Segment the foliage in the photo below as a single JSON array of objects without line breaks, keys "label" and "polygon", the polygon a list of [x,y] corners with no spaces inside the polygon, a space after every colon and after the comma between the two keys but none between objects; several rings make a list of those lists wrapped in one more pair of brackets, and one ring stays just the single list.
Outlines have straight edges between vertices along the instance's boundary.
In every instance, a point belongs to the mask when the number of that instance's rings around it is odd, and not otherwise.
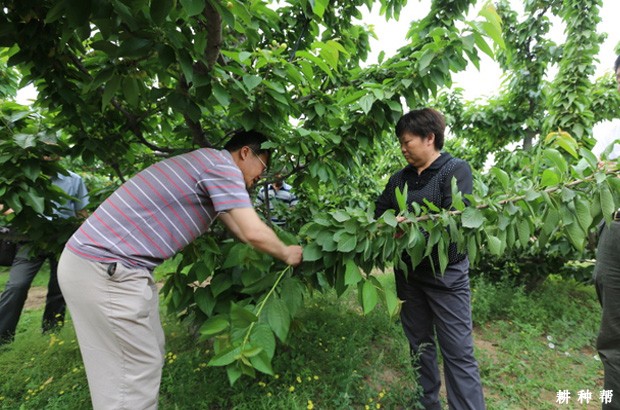
[{"label": "foliage", "polygon": [[[523,15],[519,17],[507,0],[498,2],[498,13],[502,19],[502,32],[506,48],[497,51],[497,60],[504,72],[503,84],[496,95],[479,101],[463,101],[459,90],[441,93],[436,102],[446,113],[453,133],[469,142],[463,156],[475,166],[481,168],[489,155],[507,147],[517,145],[526,150],[550,132],[560,129],[569,133],[592,149],[591,129],[598,121],[620,117],[620,97],[616,91],[613,78],[609,74],[593,82],[591,78],[594,68],[594,57],[603,38],[594,29],[600,20],[598,14],[599,0],[583,2],[537,1],[525,1]],[[551,18],[561,19],[566,26],[566,43],[556,44],[547,38],[551,24]],[[559,71],[551,81],[547,79],[556,64],[560,66]],[[613,66],[614,56],[609,56],[609,68]]]},{"label": "foliage", "polygon": [[[3,171],[0,175],[0,196],[5,207],[11,209],[15,212],[7,216],[3,222],[11,225],[14,234],[22,234],[27,232],[30,238],[41,243],[41,249],[56,251],[66,241],[77,225],[77,221],[73,219],[62,220],[53,214],[55,203],[62,203],[68,198],[66,194],[51,183],[53,177],[59,173],[67,172],[59,162],[46,159],[56,156],[65,149],[56,134],[47,128],[47,122],[39,112],[12,102],[0,103],[0,153],[0,161]],[[50,241],[50,237],[57,240]]]},{"label": "foliage", "polygon": [[[441,250],[456,241],[474,261],[532,248],[564,256],[583,249],[587,231],[617,204],[617,180],[599,168],[583,140],[593,122],[587,92],[575,100],[572,85],[585,86],[593,53],[584,51],[574,75],[562,56],[578,57],[582,44],[599,41],[582,29],[580,42],[568,41],[561,54],[543,40],[548,25],[545,19],[530,27],[525,22],[509,33],[499,15],[513,23],[515,15],[486,3],[473,21],[466,19],[473,0],[435,0],[426,18],[411,23],[407,44],[394,56],[362,69],[372,31],[357,19],[362,7],[373,5],[372,1],[291,0],[287,2],[196,0],[167,1],[119,0],[101,3],[90,0],[8,0],[0,12],[0,47],[5,47],[9,65],[23,72],[22,83],[33,82],[38,91],[37,106],[46,112],[45,132],[60,134],[60,153],[75,158],[104,184],[110,189],[160,158],[197,147],[221,146],[229,130],[257,128],[273,137],[269,145],[275,152],[274,171],[284,171],[303,201],[289,227],[301,235],[278,232],[287,243],[304,243],[306,263],[296,272],[230,239],[216,226],[208,237],[187,247],[175,260],[164,289],[171,312],[188,319],[203,337],[215,337],[213,365],[225,365],[231,383],[243,375],[271,374],[277,341],[287,342],[295,314],[300,311],[306,289],[315,290],[358,288],[363,311],[368,314],[380,302],[395,316],[400,303],[370,271],[392,264],[405,248],[416,260],[436,246]],[[512,167],[477,177],[471,208],[464,208],[460,194],[454,193],[456,212],[423,209],[407,215],[404,240],[395,239],[396,217],[390,212],[377,221],[372,216],[372,201],[387,176],[400,166],[391,129],[403,111],[403,100],[410,107],[425,105],[443,88],[452,86],[451,74],[479,64],[480,52],[504,57],[507,64],[535,74],[532,80],[514,79],[520,88],[518,110],[505,106],[503,113],[519,112],[510,122],[500,115],[486,118],[486,125],[470,129],[500,129],[503,143],[522,137],[523,120],[531,130],[542,130],[539,117],[546,109],[555,117],[546,129],[567,128],[578,141],[559,131],[551,145],[540,145],[529,153],[511,156]],[[40,145],[19,148],[13,133],[4,131],[1,142],[12,152],[0,166],[5,176],[1,200],[17,209],[12,222],[36,238],[41,219],[33,216],[47,211],[50,198],[45,184],[53,169],[26,173],[16,171],[33,169]],[[590,0],[591,18],[575,12],[570,2],[553,2],[552,12],[563,16],[575,32],[596,21],[598,2]],[[546,63],[564,63],[554,97],[546,100],[540,81]],[[493,137],[479,144],[474,133],[467,144],[478,164],[491,149]],[[389,19],[397,17],[405,0],[380,0],[382,13]],[[447,109],[455,133],[466,123]],[[534,104],[527,104],[527,92],[534,92]],[[439,271],[445,267],[446,257],[441,251]],[[539,3],[532,1],[527,8],[533,13]],[[613,163],[607,172],[618,172]]]},{"label": "foliage", "polygon": [[0,100],[15,97],[18,89],[19,74],[18,70],[14,67],[7,67],[8,53],[7,49],[0,48]]}]

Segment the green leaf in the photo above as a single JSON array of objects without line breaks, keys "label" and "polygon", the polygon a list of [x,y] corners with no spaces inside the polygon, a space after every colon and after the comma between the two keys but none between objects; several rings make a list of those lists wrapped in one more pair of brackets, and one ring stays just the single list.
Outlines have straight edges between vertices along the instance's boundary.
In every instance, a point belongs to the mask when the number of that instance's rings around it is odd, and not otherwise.
[{"label": "green leaf", "polygon": [[[306,51],[300,50],[295,54],[299,57],[307,60],[318,67],[324,72],[331,78],[333,78],[333,74],[330,68],[322,59],[317,57]],[[312,77],[307,79],[310,80],[315,79]],[[303,63],[302,65],[302,71],[303,69]],[[312,66],[310,64],[310,69]],[[308,75],[304,72],[306,76]]]},{"label": "green leaf", "polygon": [[[201,14],[205,7],[205,0],[180,0],[180,2],[189,17]],[[155,1],[160,1],[158,0],[152,0]]]},{"label": "green leaf", "polygon": [[330,66],[334,70],[338,69],[337,68],[339,56],[339,52],[337,48],[333,46],[334,41],[332,44],[320,43],[320,50],[319,54]]},{"label": "green leaf", "polygon": [[344,222],[352,218],[345,212],[341,210],[338,210],[330,213],[334,219],[338,222]]},{"label": "green leaf", "polygon": [[531,233],[530,228],[528,221],[524,220],[522,220],[517,223],[517,231],[519,238],[519,240],[523,248],[527,247],[529,243]]},{"label": "green leaf", "polygon": [[323,253],[321,249],[317,243],[313,242],[307,246],[306,245],[303,249],[303,261],[307,261],[309,262],[316,261],[322,258],[323,257]]},{"label": "green leaf", "polygon": [[468,256],[469,260],[473,262],[477,260],[478,250],[479,247],[476,240],[473,237],[468,240],[467,244],[468,252]]},{"label": "green leaf", "polygon": [[480,228],[483,224],[485,220],[484,216],[481,211],[473,207],[469,207],[464,210],[461,216],[461,220],[463,227],[475,229]]},{"label": "green leaf", "polygon": [[231,288],[232,284],[232,280],[230,276],[226,274],[215,274],[212,279],[210,285],[213,296],[217,298],[220,294],[227,290]]},{"label": "green leaf", "polygon": [[358,102],[358,103],[360,107],[365,114],[369,113],[375,100],[375,98],[373,94],[365,94]]},{"label": "green leaf", "polygon": [[202,336],[209,337],[213,336],[222,332],[226,330],[230,325],[229,321],[222,315],[218,315],[210,318],[204,322],[199,331]]},{"label": "green leaf", "polygon": [[354,250],[357,244],[357,237],[354,235],[345,232],[339,237],[337,249],[340,252],[350,252]]},{"label": "green leaf", "polygon": [[497,256],[501,255],[502,245],[501,241],[498,237],[491,235],[487,235],[487,241],[491,254]]},{"label": "green leaf", "polygon": [[274,375],[271,363],[271,358],[264,352],[262,352],[250,358],[250,362],[255,369],[263,373],[270,375]]},{"label": "green leaf", "polygon": [[600,186],[600,195],[601,209],[605,218],[609,218],[613,213],[616,209],[614,202],[613,197],[609,188],[605,183]]},{"label": "green leaf", "polygon": [[227,375],[231,386],[234,385],[237,380],[241,377],[243,373],[238,365],[234,364],[235,365],[230,365],[226,367]]},{"label": "green leaf", "polygon": [[211,315],[216,304],[216,300],[211,293],[210,289],[206,288],[197,288],[194,294],[194,299],[197,305],[201,311],[207,315]]},{"label": "green leaf", "polygon": [[310,0],[310,3],[312,7],[313,12],[320,18],[322,18],[325,11],[329,3],[329,0]]},{"label": "green leaf", "polygon": [[150,14],[151,18],[156,25],[161,25],[165,20],[165,19],[172,9],[174,5],[174,0],[158,0],[150,2]]},{"label": "green leaf", "polygon": [[304,305],[304,300],[305,286],[297,277],[289,277],[282,280],[280,297],[286,305],[288,310],[293,318]]},{"label": "green leaf", "polygon": [[566,132],[561,131],[559,132],[555,132],[550,134],[546,137],[545,141],[553,140],[557,146],[559,146],[576,159],[580,158],[579,157],[578,152],[579,146],[578,142],[569,134]]},{"label": "green leaf", "polygon": [[360,282],[363,278],[358,267],[353,260],[349,259],[346,263],[345,270],[345,274],[344,281],[345,285],[355,285]]},{"label": "green leaf", "polygon": [[276,297],[268,302],[266,309],[266,314],[269,325],[275,334],[282,342],[286,342],[290,326],[291,318],[285,303]]},{"label": "green leaf", "polygon": [[13,136],[13,139],[15,143],[19,146],[24,149],[30,148],[36,146],[36,138],[33,134],[28,134],[18,133]]},{"label": "green leaf", "polygon": [[34,182],[39,176],[41,173],[41,168],[39,164],[37,163],[26,163],[22,165],[22,171],[25,176],[30,180]]},{"label": "green leaf", "polygon": [[561,181],[560,177],[556,172],[551,169],[545,169],[543,172],[541,179],[541,186],[544,187],[554,186],[558,185]]},{"label": "green leaf", "polygon": [[383,287],[384,292],[385,296],[387,310],[391,318],[399,317],[398,316],[400,313],[401,307],[401,303],[398,298],[396,292],[391,288]]},{"label": "green leaf", "polygon": [[590,202],[586,199],[581,197],[577,197],[574,202],[575,208],[575,215],[580,226],[584,232],[588,232],[593,221],[593,218],[590,211],[591,207]]},{"label": "green leaf", "polygon": [[585,234],[577,222],[574,221],[569,224],[565,225],[565,229],[568,235],[569,240],[571,243],[577,250],[582,251],[584,247],[585,239]]},{"label": "green leaf", "polygon": [[129,77],[125,77],[122,81],[123,88],[122,86],[123,94],[130,106],[137,106],[139,102],[140,92],[138,81],[134,78]]},{"label": "green leaf", "polygon": [[481,25],[484,31],[500,48],[505,49],[505,44],[504,40],[502,36],[501,19],[496,10],[493,4],[489,2],[480,11],[479,15],[485,18],[486,22],[482,23]]},{"label": "green leaf", "polygon": [[212,87],[212,92],[217,101],[223,106],[225,107],[229,105],[230,103],[230,96],[228,92],[218,83],[214,83]]},{"label": "green leaf", "polygon": [[550,209],[546,214],[544,218],[543,232],[544,232],[549,235],[552,231],[556,229],[558,225],[560,216],[558,211],[554,209]]},{"label": "green leaf", "polygon": [[57,1],[55,5],[49,10],[45,18],[44,22],[47,24],[53,23],[63,16],[66,10],[67,6],[67,1]]},{"label": "green leaf", "polygon": [[398,187],[395,188],[395,194],[400,213],[406,212],[408,208],[407,205],[407,197],[408,187],[406,182],[402,190]]},{"label": "green leaf", "polygon": [[112,99],[119,88],[121,81],[121,77],[115,74],[111,77],[109,81],[107,81],[105,87],[102,97],[102,102],[101,111],[104,111]]},{"label": "green leaf", "polygon": [[419,60],[418,63],[418,71],[421,75],[425,74],[428,67],[433,59],[436,55],[437,54],[431,51],[426,51]]},{"label": "green leaf", "polygon": [[264,352],[270,359],[274,357],[276,346],[276,340],[273,332],[268,325],[263,323],[260,323],[254,327],[250,336],[250,340],[254,346],[258,346],[262,348]]},{"label": "green leaf", "polygon": [[388,226],[395,227],[399,224],[392,210],[387,210],[383,215],[383,219],[384,221]]},{"label": "green leaf", "polygon": [[243,78],[243,82],[248,90],[249,91],[251,91],[259,85],[262,81],[261,77],[254,75],[244,75]]},{"label": "green leaf", "polygon": [[241,346],[230,346],[217,354],[209,361],[208,366],[225,366],[230,364],[238,360],[241,356]]},{"label": "green leaf", "polygon": [[486,41],[484,37],[478,32],[474,32],[473,35],[476,46],[483,52],[489,56],[490,58],[494,59],[495,57],[493,50]]},{"label": "green leaf", "polygon": [[378,294],[377,290],[371,280],[366,280],[362,286],[362,303],[364,314],[368,314],[373,310],[376,305],[378,301]]},{"label": "green leaf", "polygon": [[568,164],[566,160],[562,154],[557,150],[552,148],[544,149],[544,157],[551,161],[560,173],[566,173],[568,170]]},{"label": "green leaf", "polygon": [[235,303],[231,301],[231,306],[230,315],[231,323],[234,327],[239,328],[246,328],[252,323],[256,322],[258,319],[255,314]]},{"label": "green leaf", "polygon": [[44,210],[44,197],[40,196],[33,190],[29,189],[29,190],[25,192],[22,196],[27,204],[38,214],[43,214]]}]

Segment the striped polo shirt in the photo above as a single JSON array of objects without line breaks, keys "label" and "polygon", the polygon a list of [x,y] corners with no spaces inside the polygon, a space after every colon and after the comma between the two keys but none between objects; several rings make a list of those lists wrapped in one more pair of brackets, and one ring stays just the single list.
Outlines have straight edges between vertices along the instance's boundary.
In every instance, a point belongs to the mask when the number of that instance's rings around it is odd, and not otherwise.
[{"label": "striped polo shirt", "polygon": [[153,165],[140,172],[126,182],[101,204],[70,239],[66,246],[71,251],[84,258],[105,263],[119,262],[129,267],[141,267],[152,269],[176,253],[206,231],[219,213],[232,209],[252,207],[242,173],[228,151],[204,148],[169,158]]},{"label": "striped polo shirt", "polygon": [[[277,191],[273,184],[268,184],[268,191],[270,218],[273,224],[280,226],[285,226],[287,218],[286,215],[291,210],[289,209],[297,205],[299,201],[295,194],[292,191],[292,187],[288,184],[283,182],[281,187]],[[258,208],[264,206],[265,200],[265,188],[263,185],[260,189],[256,197],[255,204]]]}]

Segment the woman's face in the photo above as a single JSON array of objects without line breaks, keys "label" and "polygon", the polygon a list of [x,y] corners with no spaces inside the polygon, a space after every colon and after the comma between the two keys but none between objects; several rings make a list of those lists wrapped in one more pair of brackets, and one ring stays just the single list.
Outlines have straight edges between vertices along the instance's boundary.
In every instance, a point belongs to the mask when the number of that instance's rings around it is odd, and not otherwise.
[{"label": "woman's face", "polygon": [[436,151],[434,145],[434,134],[429,134],[426,139],[420,136],[409,132],[404,132],[399,139],[401,151],[407,162],[411,165],[417,168],[427,165],[428,161],[435,155]]}]

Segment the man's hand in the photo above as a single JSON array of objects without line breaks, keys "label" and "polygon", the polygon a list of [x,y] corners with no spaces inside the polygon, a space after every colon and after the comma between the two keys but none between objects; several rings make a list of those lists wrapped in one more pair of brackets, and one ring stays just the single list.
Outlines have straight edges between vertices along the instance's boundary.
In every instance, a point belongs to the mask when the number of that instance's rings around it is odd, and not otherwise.
[{"label": "man's hand", "polygon": [[299,265],[302,261],[303,251],[302,247],[297,245],[291,245],[287,247],[287,252],[288,254],[285,261],[288,265],[295,266]]}]

